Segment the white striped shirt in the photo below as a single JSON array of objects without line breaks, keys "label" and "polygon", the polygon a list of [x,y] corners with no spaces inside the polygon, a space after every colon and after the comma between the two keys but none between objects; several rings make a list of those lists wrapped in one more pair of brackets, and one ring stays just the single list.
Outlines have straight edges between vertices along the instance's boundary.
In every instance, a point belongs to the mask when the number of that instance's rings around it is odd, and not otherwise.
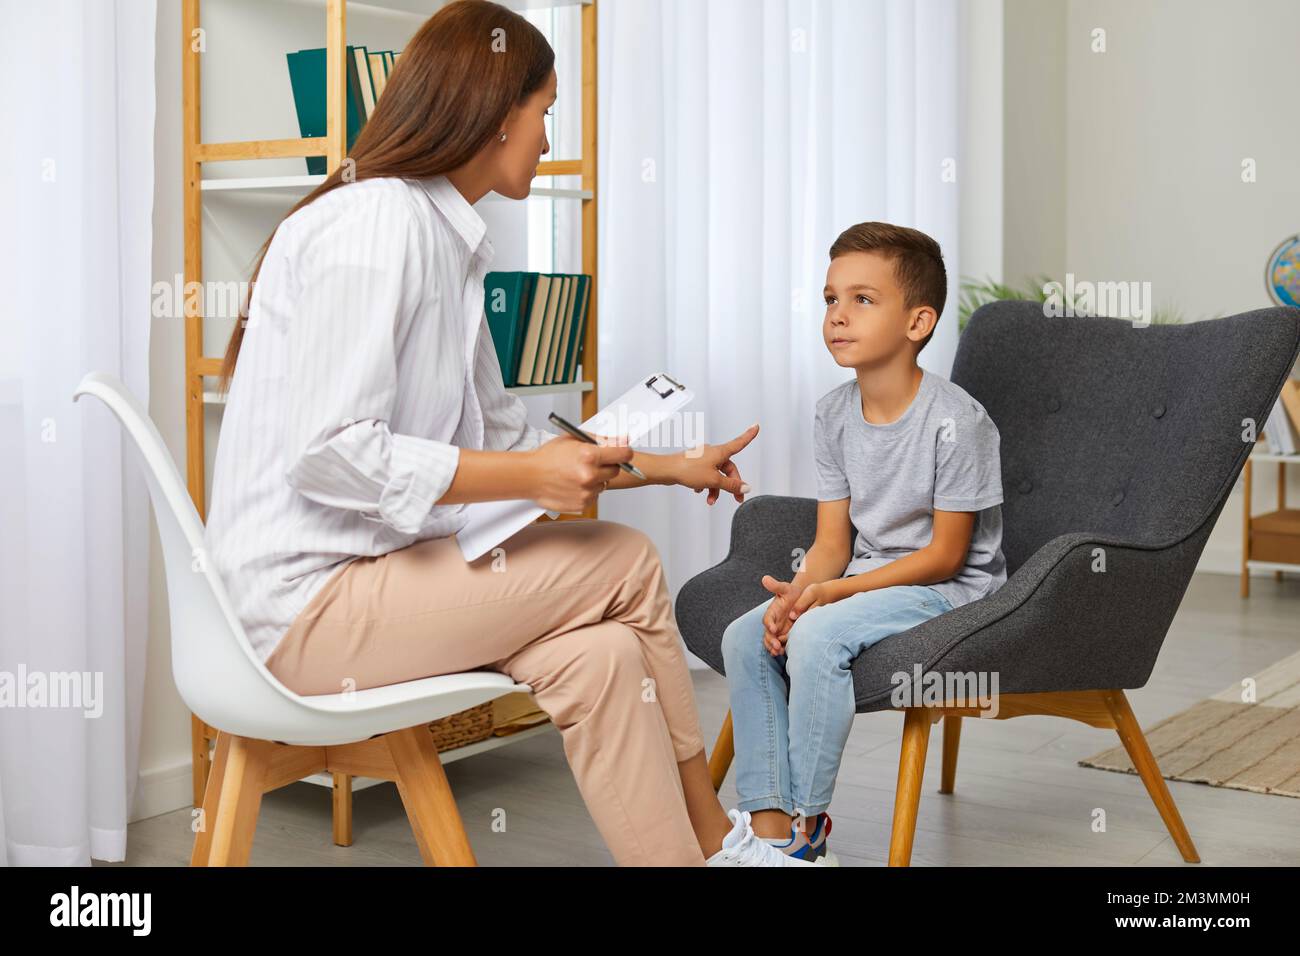
[{"label": "white striped shirt", "polygon": [[445,176],[424,180],[381,178],[349,183],[315,200],[283,221],[269,246],[250,304],[249,319],[228,398],[215,460],[212,499],[204,537],[209,558],[226,586],[254,650],[265,661],[299,612],[343,563],[403,548],[419,540],[454,534],[464,524],[464,505],[434,505],[447,490],[458,466],[459,449],[526,450],[556,436],[527,425],[522,400],[506,391],[484,312],[483,280],[494,253],[481,217]]}]

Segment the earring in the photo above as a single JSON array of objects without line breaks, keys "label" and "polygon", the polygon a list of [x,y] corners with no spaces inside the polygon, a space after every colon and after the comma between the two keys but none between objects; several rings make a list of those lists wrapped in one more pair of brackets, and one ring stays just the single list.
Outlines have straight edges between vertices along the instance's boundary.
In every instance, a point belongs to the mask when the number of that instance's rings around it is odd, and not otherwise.
[{"label": "earring", "polygon": [[507,138],[507,133],[503,130],[500,135],[500,141],[505,142]]}]

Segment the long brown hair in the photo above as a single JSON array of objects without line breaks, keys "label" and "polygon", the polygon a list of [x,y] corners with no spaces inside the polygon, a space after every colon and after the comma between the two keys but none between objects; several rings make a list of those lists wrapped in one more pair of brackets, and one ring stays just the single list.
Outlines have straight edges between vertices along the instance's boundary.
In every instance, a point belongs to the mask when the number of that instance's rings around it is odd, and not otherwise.
[{"label": "long brown hair", "polygon": [[[501,129],[512,107],[523,103],[545,83],[554,64],[554,52],[540,31],[520,15],[490,0],[455,0],[429,18],[405,47],[371,118],[366,122],[348,155],[353,164],[343,164],[293,207],[284,218],[345,183],[344,169],[351,165],[348,181],[382,177],[429,178],[452,171],[472,159]],[[274,230],[257,254],[245,302],[226,349],[218,386],[223,393],[229,388],[239,354],[252,293]]]}]

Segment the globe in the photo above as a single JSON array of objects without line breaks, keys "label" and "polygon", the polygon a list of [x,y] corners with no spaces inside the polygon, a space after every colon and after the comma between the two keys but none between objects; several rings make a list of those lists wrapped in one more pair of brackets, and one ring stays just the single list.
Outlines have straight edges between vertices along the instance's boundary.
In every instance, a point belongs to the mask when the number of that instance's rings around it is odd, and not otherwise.
[{"label": "globe", "polygon": [[1278,305],[1300,308],[1300,234],[1289,237],[1279,244],[1269,257],[1265,278],[1270,296]]}]

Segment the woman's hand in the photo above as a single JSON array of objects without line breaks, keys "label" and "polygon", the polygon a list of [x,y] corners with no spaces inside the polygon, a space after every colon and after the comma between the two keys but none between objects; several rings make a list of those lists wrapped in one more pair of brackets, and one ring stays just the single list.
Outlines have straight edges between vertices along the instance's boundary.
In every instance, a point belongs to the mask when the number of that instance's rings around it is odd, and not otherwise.
[{"label": "woman's hand", "polygon": [[732,440],[718,445],[700,445],[676,456],[671,476],[672,483],[689,487],[698,492],[708,489],[707,503],[711,505],[717,501],[720,493],[724,491],[733,494],[737,502],[743,502],[745,494],[751,489],[744,483],[732,458],[747,446],[759,432],[759,426],[754,424]]},{"label": "woman's hand", "polygon": [[803,588],[793,582],[782,582],[769,575],[764,575],[760,583],[775,596],[764,615],[764,646],[772,656],[779,656],[784,653],[790,627],[793,622],[789,615],[789,611],[799,596]]},{"label": "woman's hand", "polygon": [[548,510],[563,512],[581,512],[591,505],[611,481],[621,473],[618,464],[632,461],[632,449],[625,444],[588,444],[565,435],[547,441],[538,447],[522,454],[528,456],[528,464],[532,473],[530,498],[538,505]]}]

